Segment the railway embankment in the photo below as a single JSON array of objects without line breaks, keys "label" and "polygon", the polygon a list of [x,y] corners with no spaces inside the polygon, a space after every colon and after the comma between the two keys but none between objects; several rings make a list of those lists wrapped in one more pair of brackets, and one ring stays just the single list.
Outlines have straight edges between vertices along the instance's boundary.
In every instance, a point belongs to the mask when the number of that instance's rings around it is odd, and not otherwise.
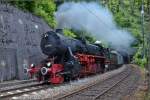
[{"label": "railway embankment", "polygon": [[[57,86],[50,86],[50,87],[46,89],[33,92],[21,95],[22,96],[15,96],[11,98],[16,99],[25,99],[23,100],[30,99],[43,99],[47,100],[51,99],[60,100],[58,99],[63,100],[64,98],[68,100],[76,100],[86,98],[90,98],[90,100],[94,99],[97,100],[110,100],[108,99],[118,100],[126,98],[130,93],[130,97],[133,96],[134,92],[135,94],[137,89],[140,85],[142,80],[141,79],[141,72],[139,68],[137,67],[133,67],[133,65],[124,65],[124,66],[116,70],[111,71],[100,75],[92,76],[74,81]],[[100,92],[95,92],[98,91]],[[90,95],[87,94],[89,93]],[[92,94],[94,95],[91,95]]]}]

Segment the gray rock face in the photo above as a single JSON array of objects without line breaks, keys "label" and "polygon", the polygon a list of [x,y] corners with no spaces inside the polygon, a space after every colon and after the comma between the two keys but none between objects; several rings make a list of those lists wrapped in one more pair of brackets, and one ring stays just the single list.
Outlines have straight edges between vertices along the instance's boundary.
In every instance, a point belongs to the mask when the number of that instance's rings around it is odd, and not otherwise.
[{"label": "gray rock face", "polygon": [[0,4],[0,81],[15,79],[27,79],[27,75],[23,73],[23,69],[24,67],[28,67],[30,63],[37,63],[46,56],[43,55],[40,48],[40,41],[42,33],[47,32],[45,31],[51,30],[45,22],[41,19],[29,13],[21,11],[14,7],[8,5],[4,5]]}]

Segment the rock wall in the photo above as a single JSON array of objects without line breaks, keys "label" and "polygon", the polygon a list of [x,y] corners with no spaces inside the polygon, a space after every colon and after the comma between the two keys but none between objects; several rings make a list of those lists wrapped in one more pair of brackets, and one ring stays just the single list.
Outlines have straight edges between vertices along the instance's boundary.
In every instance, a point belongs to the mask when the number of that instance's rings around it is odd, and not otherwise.
[{"label": "rock wall", "polygon": [[41,34],[49,30],[51,30],[47,24],[40,18],[33,15],[27,12],[24,12],[16,8],[9,5],[0,4],[0,81],[15,79],[27,79],[27,75],[23,73],[23,69],[24,67],[28,67],[29,63],[33,62],[36,63],[38,62],[45,57],[42,53],[40,48],[40,44]]}]

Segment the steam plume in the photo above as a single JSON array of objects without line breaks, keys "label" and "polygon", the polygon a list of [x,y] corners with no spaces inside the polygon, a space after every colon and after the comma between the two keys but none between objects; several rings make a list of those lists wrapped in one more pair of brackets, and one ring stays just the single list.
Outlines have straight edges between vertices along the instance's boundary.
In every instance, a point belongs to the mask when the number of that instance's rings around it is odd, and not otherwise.
[{"label": "steam plume", "polygon": [[87,3],[85,2],[76,3],[74,2],[69,2],[62,4],[58,9],[58,10],[56,13],[56,17],[57,23],[59,28],[66,28],[78,30],[82,30],[87,31],[87,32],[92,34],[98,40],[102,40],[110,45],[115,49],[119,50],[120,51],[129,51],[131,50],[130,46],[134,39],[130,33],[124,30],[119,29],[113,19],[112,13],[106,8],[105,8],[98,4],[94,2]]}]

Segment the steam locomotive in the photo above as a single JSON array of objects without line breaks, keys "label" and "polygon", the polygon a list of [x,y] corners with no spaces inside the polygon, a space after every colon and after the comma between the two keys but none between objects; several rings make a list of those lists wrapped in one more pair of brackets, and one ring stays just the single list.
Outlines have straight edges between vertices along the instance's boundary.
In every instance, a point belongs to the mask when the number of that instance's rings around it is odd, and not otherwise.
[{"label": "steam locomotive", "polygon": [[54,84],[59,84],[69,80],[87,76],[88,75],[90,75],[98,73],[103,73],[106,71],[118,68],[118,67],[126,62],[127,64],[127,56],[124,56],[120,53],[114,50],[110,50],[109,48],[105,48],[101,45],[100,41],[97,41],[93,44],[85,43],[87,42],[83,39],[75,39],[64,36],[61,29],[57,29],[56,31],[49,31],[43,34],[41,40],[41,49],[44,54],[48,56],[46,60],[45,58],[41,63],[37,65],[31,64],[29,69],[26,69],[28,73],[32,76],[36,76],[39,81],[42,81]]}]

